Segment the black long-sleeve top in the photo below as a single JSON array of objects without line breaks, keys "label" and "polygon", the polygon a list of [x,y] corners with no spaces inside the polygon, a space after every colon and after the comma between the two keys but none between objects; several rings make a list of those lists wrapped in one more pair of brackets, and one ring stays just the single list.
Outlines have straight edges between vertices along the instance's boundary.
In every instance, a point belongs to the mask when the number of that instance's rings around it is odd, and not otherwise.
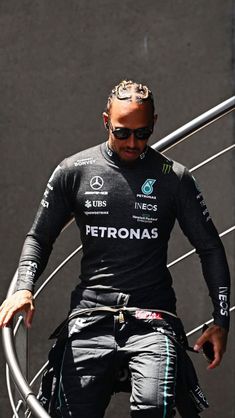
[{"label": "black long-sleeve top", "polygon": [[26,238],[20,260],[17,290],[26,289],[33,291],[35,282],[45,268],[55,240],[67,222],[74,216],[80,231],[83,248],[83,255],[81,263],[80,288],[107,292],[118,291],[131,295],[131,304],[142,308],[163,309],[176,312],[176,300],[170,273],[166,266],[168,241],[176,219],[184,232],[200,257],[203,272],[214,307],[214,323],[229,329],[229,300],[230,276],[223,246],[210,216],[201,192],[194,178],[185,167],[148,147],[138,160],[130,165],[122,162],[105,142],[65,159],[54,171],[49,180],[33,225]]}]

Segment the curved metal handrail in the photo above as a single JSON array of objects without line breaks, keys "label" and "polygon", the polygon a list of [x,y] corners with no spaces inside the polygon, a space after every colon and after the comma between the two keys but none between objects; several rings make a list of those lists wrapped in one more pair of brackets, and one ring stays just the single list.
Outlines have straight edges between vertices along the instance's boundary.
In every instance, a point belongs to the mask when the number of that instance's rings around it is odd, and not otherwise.
[{"label": "curved metal handrail", "polygon": [[229,151],[230,151],[235,148],[235,144],[232,144],[232,145],[226,148],[210,157],[205,160],[197,165],[193,167],[189,170],[191,173],[195,171],[205,165],[219,157],[225,153]]},{"label": "curved metal handrail", "polygon": [[[11,385],[9,367],[7,363],[6,365],[6,382],[8,391],[9,399],[12,409],[14,413],[14,417],[19,418],[17,411],[17,406],[15,409],[15,406],[12,392]],[[14,336],[15,337],[18,331],[24,316],[20,315],[14,328],[13,334]]]},{"label": "curved metal handrail", "polygon": [[[198,326],[190,331],[186,333],[187,338],[188,337],[194,334],[199,331],[203,328],[204,324],[208,325],[212,323],[214,320],[213,318],[209,320]],[[228,310],[231,312],[233,312],[235,309],[235,305]]]},{"label": "curved metal handrail", "polygon": [[[234,96],[209,110],[177,130],[162,139],[152,146],[155,149],[159,151],[166,151],[176,144],[187,138],[233,110],[235,109],[235,96]],[[2,333],[3,346],[5,357],[13,379],[21,395],[28,405],[31,411],[39,418],[48,418],[50,417],[41,405],[37,400],[28,383],[22,374],[17,358],[15,348],[13,337],[12,326],[3,328]],[[7,296],[10,296],[14,291],[17,278],[17,271],[16,271],[9,288]]]},{"label": "curved metal handrail", "polygon": [[[36,417],[41,418],[50,418],[50,417],[45,410],[37,400],[35,395],[32,391],[21,371],[17,358],[13,336],[12,326],[8,326],[2,329],[3,338],[2,338],[4,354],[12,377],[23,399],[25,400]],[[11,282],[7,295],[8,297],[14,292],[15,286],[17,279],[17,270]]]},{"label": "curved metal handrail", "polygon": [[65,265],[81,250],[82,250],[82,245],[81,245],[76,249],[64,260],[60,264],[43,283],[40,287],[35,293],[34,298],[36,299],[37,297],[42,291],[46,286],[52,279],[64,266]]},{"label": "curved metal handrail", "polygon": [[180,142],[191,136],[200,130],[229,113],[235,109],[235,96],[232,97],[216,106],[205,112],[188,123],[179,128],[173,132],[152,145],[152,148],[159,151],[164,151],[168,150]]}]

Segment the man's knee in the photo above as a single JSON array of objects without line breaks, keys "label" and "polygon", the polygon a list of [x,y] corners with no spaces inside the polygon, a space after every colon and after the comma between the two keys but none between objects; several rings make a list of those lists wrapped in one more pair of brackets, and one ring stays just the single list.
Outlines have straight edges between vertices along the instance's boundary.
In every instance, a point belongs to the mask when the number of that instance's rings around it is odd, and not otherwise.
[{"label": "man's knee", "polygon": [[168,387],[168,392],[166,385],[158,379],[149,378],[148,380],[142,379],[138,379],[138,384],[135,385],[135,390],[132,390],[131,403],[131,415],[133,418],[146,417],[150,418],[154,417],[155,418],[161,417],[167,418],[171,418],[175,416],[174,410],[175,404],[175,400],[174,387]]}]

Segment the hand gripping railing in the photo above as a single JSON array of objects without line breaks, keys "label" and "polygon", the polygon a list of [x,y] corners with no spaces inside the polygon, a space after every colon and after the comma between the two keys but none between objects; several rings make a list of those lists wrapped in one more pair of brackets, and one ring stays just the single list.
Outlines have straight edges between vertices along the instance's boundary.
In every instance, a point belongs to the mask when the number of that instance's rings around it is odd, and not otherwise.
[{"label": "hand gripping railing", "polygon": [[[3,328],[2,332],[3,348],[7,363],[16,386],[25,402],[27,403],[30,409],[37,418],[48,418],[50,417],[45,410],[37,400],[35,395],[32,391],[21,371],[17,357],[15,347],[13,336],[12,326]],[[10,285],[7,296],[9,296],[14,293],[15,286],[17,279],[17,270]]]},{"label": "hand gripping railing", "polygon": [[[48,418],[50,417],[38,401],[22,372],[17,357],[13,335],[12,326],[8,326],[2,329],[2,335],[4,354],[14,382],[22,397],[36,418]],[[175,131],[169,135],[163,138],[152,146],[155,149],[159,151],[165,151],[217,120],[235,109],[235,95],[227,100],[216,106]],[[190,170],[193,171],[235,147],[232,145]],[[42,290],[51,278],[55,276],[56,272],[81,249],[81,246],[66,259],[46,281],[38,292]],[[7,296],[9,296],[14,293],[15,286],[18,272],[16,271],[9,288]],[[13,411],[16,417],[18,416],[11,394],[10,393],[10,398]],[[192,254],[194,250],[181,257],[178,261]],[[223,234],[233,231],[235,227],[232,227]],[[169,267],[177,262],[176,260],[170,264]],[[196,330],[201,329],[198,326]],[[233,310],[234,306],[230,309]],[[10,384],[8,381],[8,387]]]}]

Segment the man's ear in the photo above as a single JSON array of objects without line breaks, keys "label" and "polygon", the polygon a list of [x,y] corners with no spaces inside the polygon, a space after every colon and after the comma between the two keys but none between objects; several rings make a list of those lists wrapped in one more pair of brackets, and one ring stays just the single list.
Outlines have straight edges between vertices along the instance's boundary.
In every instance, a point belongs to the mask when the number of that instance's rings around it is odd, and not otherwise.
[{"label": "man's ear", "polygon": [[109,128],[109,117],[107,113],[108,112],[103,112],[102,117],[103,115],[103,121],[106,129],[108,130]]}]

